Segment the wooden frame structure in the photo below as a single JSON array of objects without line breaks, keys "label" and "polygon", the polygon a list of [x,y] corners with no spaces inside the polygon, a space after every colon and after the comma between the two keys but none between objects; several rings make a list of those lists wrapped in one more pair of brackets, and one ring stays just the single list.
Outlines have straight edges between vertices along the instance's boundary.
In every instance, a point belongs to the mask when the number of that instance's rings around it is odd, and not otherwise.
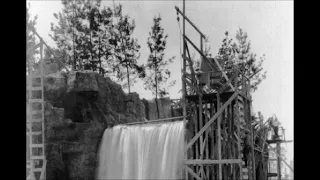
[{"label": "wooden frame structure", "polygon": [[43,44],[41,40],[35,47],[28,49],[27,54],[30,50],[34,50],[40,47],[40,71],[36,72],[31,72],[30,67],[28,67],[27,84],[27,120],[26,124],[27,150],[27,180],[45,180],[46,163],[45,150],[45,140],[44,131],[45,127],[44,122],[44,83],[43,52]]},{"label": "wooden frame structure", "polygon": [[[185,1],[183,1],[183,11],[176,7],[177,14],[182,16],[183,20],[183,52],[182,56],[183,60],[182,81],[183,107],[183,115],[188,121],[187,130],[192,133],[193,138],[186,143],[185,150],[185,169],[186,179],[195,179],[199,180],[204,179],[242,179],[246,179],[255,180],[255,166],[253,144],[253,137],[251,121],[251,99],[249,90],[250,84],[249,79],[242,78],[241,89],[238,80],[239,72],[235,69],[235,76],[229,80],[216,59],[212,62],[208,59],[204,53],[203,46],[206,39],[204,34],[192,23],[185,13]],[[209,65],[213,70],[212,66],[216,66],[226,82],[216,93],[205,93],[199,84],[190,55],[188,44],[192,46]],[[197,47],[188,37],[185,33],[185,20],[199,33],[200,39],[200,48]],[[248,140],[248,145],[251,146],[251,151],[247,154],[251,155],[248,159],[248,166],[243,166],[242,155],[242,143],[243,136],[247,136]],[[226,92],[224,91],[228,85],[232,91]],[[212,72],[205,72],[211,76]],[[190,92],[186,92],[188,88]],[[187,67],[189,68],[187,73]]]},{"label": "wooden frame structure", "polygon": [[27,180],[46,180],[46,162],[47,164],[45,153],[45,139],[44,110],[44,66],[43,57],[44,45],[50,52],[66,70],[68,73],[69,71],[67,67],[57,58],[49,46],[45,42],[41,37],[35,30],[31,29],[34,34],[39,38],[40,42],[33,47],[28,47],[27,54],[39,48],[40,50],[39,71],[32,72],[28,66],[27,83],[27,102],[26,100],[27,108],[26,135],[27,143],[26,141],[27,149],[26,169],[27,173]]}]

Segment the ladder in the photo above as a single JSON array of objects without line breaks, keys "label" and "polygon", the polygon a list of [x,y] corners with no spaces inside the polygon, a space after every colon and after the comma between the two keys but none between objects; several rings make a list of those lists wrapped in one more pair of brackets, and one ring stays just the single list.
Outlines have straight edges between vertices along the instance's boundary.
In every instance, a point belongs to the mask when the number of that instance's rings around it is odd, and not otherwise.
[{"label": "ladder", "polygon": [[27,150],[27,180],[45,180],[46,160],[45,156],[44,131],[44,104],[43,75],[44,75],[43,70],[42,53],[43,45],[40,41],[40,72],[36,73],[32,73],[27,75],[27,120],[26,124]]}]

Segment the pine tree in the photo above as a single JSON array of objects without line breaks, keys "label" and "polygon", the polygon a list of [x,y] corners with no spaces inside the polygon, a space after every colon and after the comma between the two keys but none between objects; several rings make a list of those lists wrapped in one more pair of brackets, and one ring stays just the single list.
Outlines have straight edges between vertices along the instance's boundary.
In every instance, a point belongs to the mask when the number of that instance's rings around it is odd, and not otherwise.
[{"label": "pine tree", "polygon": [[112,12],[110,8],[100,8],[101,4],[100,5],[101,0],[92,1],[88,0],[77,0],[73,1],[67,0],[62,0],[64,7],[63,11],[53,15],[58,21],[58,26],[51,25],[51,29],[54,34],[52,38],[56,43],[59,49],[65,51],[70,56],[70,60],[68,60],[68,64],[70,64],[74,70],[84,70],[84,69],[96,71],[103,75],[107,70],[103,65],[108,66],[112,65],[111,58],[112,50],[109,42],[110,38],[110,28],[112,28]]},{"label": "pine tree", "polygon": [[35,35],[32,31],[33,30],[37,30],[35,29],[37,18],[37,16],[36,16],[32,19],[29,11],[30,9],[30,4],[28,4],[26,14],[26,36],[27,57],[26,60],[26,71],[28,74],[32,72],[34,69],[36,65],[36,55],[39,54],[39,50],[38,49],[32,50],[27,50],[33,48],[37,43]]},{"label": "pine tree", "polygon": [[[225,33],[225,37],[221,47],[216,58],[222,60],[222,66],[226,72],[228,79],[232,77],[234,72],[228,70],[235,69],[238,64],[239,66],[239,70],[247,77],[254,76],[250,79],[251,83],[250,90],[254,92],[256,91],[258,86],[266,77],[266,71],[262,73],[258,71],[262,68],[262,64],[265,59],[265,55],[261,56],[259,62],[255,53],[251,53],[251,42],[247,40],[248,36],[246,32],[243,31],[240,27],[236,34],[236,42],[228,37],[228,32]],[[243,77],[239,74],[238,80],[241,82]],[[226,82],[223,78],[221,82]],[[237,58],[237,62],[233,61]]]},{"label": "pine tree", "polygon": [[[166,46],[168,35],[164,35],[164,29],[160,26],[161,18],[159,13],[159,17],[155,16],[153,19],[153,25],[151,28],[151,32],[149,32],[149,36],[147,42],[150,52],[146,68],[147,70],[147,74],[145,79],[144,86],[146,90],[151,90],[153,95],[155,95],[155,99],[157,103],[158,96],[163,97],[168,94],[167,89],[175,84],[175,81],[171,81],[167,87],[166,84],[170,77],[171,73],[167,68],[168,65],[173,62],[174,57],[167,60],[164,59],[164,51]],[[158,111],[158,117],[159,115],[159,110]],[[157,109],[160,109],[158,107],[157,105]]]},{"label": "pine tree", "polygon": [[127,83],[122,83],[123,88],[128,88],[128,92],[130,93],[130,86],[135,82],[137,77],[144,78],[145,74],[144,70],[144,66],[140,66],[137,64],[137,60],[140,56],[139,49],[140,51],[140,46],[138,43],[137,39],[133,38],[132,35],[135,28],[135,20],[130,21],[130,17],[128,15],[124,15],[122,11],[122,6],[120,3],[118,6],[114,6],[114,13],[115,19],[114,28],[112,33],[114,40],[114,54],[116,61],[116,63],[114,67],[117,73],[117,76],[121,81],[125,79],[127,80]]}]

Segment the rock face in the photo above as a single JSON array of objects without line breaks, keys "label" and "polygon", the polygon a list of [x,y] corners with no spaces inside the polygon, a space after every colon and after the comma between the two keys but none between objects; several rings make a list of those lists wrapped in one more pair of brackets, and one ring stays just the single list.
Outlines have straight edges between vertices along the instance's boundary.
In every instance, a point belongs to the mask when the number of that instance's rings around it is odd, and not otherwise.
[{"label": "rock face", "polygon": [[128,95],[121,89],[121,86],[115,83],[109,78],[104,78],[93,72],[72,72],[66,75],[58,73],[46,75],[44,82],[44,90],[46,103],[45,108],[45,137],[46,147],[47,167],[46,180],[94,180],[97,157],[99,143],[103,134],[104,130],[108,127],[121,123],[144,121],[145,117],[145,108],[137,93],[132,93]]},{"label": "rock face", "polygon": [[[170,98],[159,98],[156,105],[156,103],[155,99],[154,99],[150,101],[143,99],[143,101],[142,101],[145,107],[145,109],[147,109],[145,113],[148,120],[153,120],[167,118],[172,117],[171,107],[171,103]],[[159,111],[159,119],[158,116],[157,109],[157,105],[158,104]]]}]

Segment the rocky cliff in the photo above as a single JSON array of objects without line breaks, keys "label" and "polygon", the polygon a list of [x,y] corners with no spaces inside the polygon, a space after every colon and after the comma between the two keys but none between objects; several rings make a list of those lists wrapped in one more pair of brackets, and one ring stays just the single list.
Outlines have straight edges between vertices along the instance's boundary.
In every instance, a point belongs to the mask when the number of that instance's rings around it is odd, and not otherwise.
[{"label": "rocky cliff", "polygon": [[68,74],[59,72],[52,74],[47,74],[44,81],[44,91],[46,104],[45,107],[45,137],[47,164],[46,179],[48,180],[93,180],[95,173],[96,159],[99,143],[105,129],[114,125],[122,123],[145,121],[145,108],[137,93],[126,94],[121,88],[121,86],[115,83],[109,78],[104,78],[96,73],[88,71],[72,72]]}]

